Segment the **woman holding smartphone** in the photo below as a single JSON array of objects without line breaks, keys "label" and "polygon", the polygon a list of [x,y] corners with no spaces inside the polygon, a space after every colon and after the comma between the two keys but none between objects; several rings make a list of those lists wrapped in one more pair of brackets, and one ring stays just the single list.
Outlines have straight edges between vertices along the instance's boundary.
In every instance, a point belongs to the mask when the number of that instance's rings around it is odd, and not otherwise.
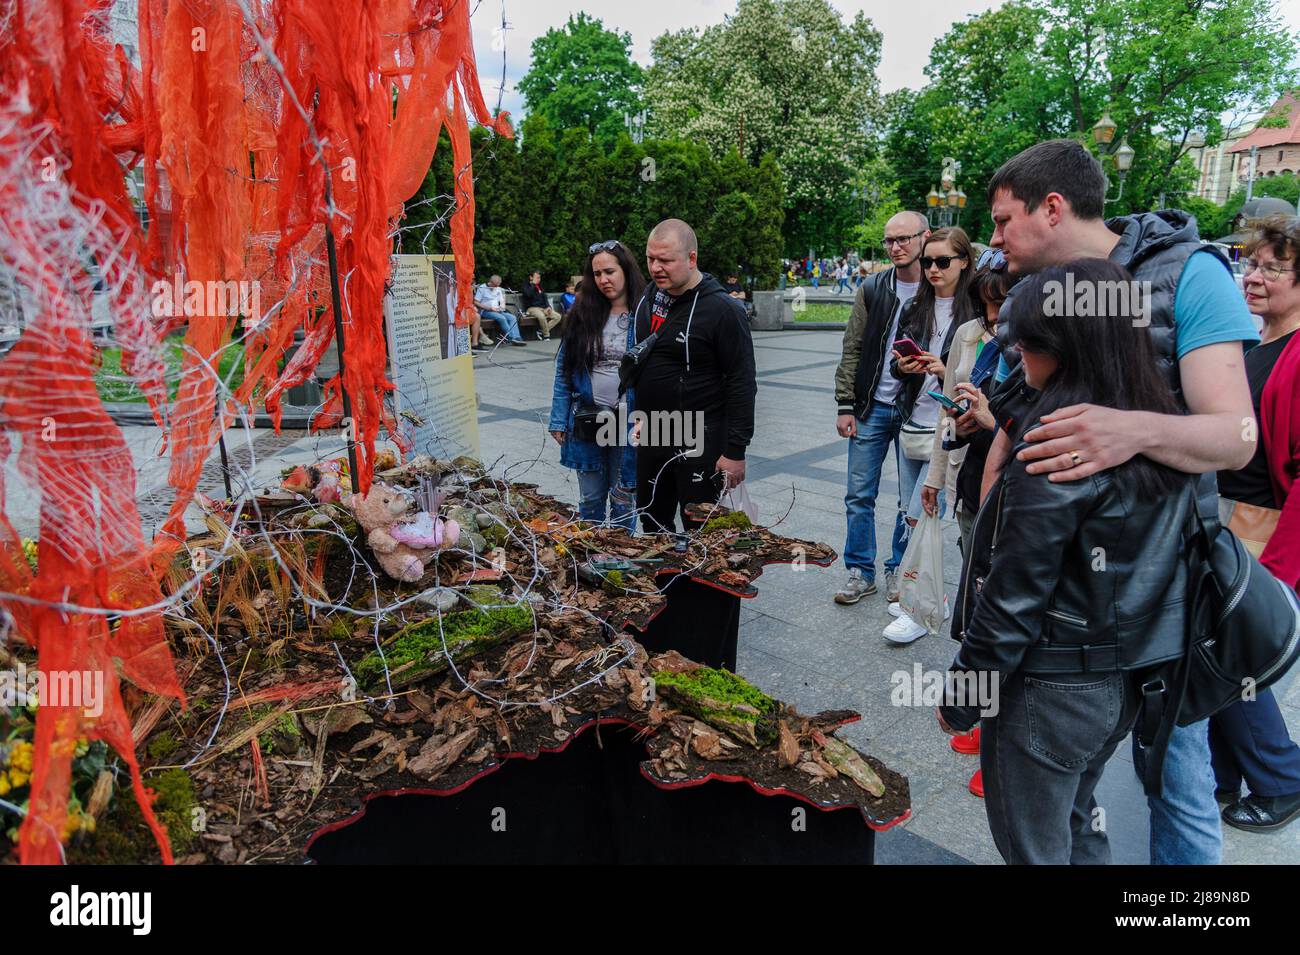
[{"label": "woman holding smartphone", "polygon": [[[620,395],[618,370],[623,354],[636,343],[630,303],[640,299],[646,282],[631,252],[620,242],[612,240],[591,245],[573,305],[567,313],[562,342],[557,353],[549,430],[561,447],[561,464],[577,471],[580,497],[579,510],[582,520],[618,525],[635,532],[635,450],[630,438],[631,414],[619,414],[619,406],[633,408],[632,391]],[[600,444],[602,414],[620,416],[628,425],[620,443]]]},{"label": "woman holding smartphone", "polygon": [[[897,464],[901,500],[910,500],[906,522],[914,528],[922,511],[920,474],[929,463],[940,418],[940,402],[928,393],[941,390],[949,354],[957,329],[977,316],[969,295],[973,249],[966,233],[958,227],[934,230],[923,244],[920,262],[924,279],[915,297],[901,317],[890,371],[903,382],[895,404],[904,422],[899,435]],[[887,641],[902,644],[913,642],[927,632],[926,627],[910,618],[894,603],[888,609],[896,618],[882,633]]]}]

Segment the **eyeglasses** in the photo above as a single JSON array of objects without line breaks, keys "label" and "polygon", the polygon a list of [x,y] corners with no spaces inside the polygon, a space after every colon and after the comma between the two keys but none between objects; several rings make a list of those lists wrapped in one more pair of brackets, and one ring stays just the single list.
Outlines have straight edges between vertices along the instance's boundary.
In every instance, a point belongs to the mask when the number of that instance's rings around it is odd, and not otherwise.
[{"label": "eyeglasses", "polygon": [[936,265],[941,270],[947,270],[954,261],[966,260],[966,256],[960,255],[955,256],[942,256],[934,257],[922,256],[919,260],[923,269],[927,270]]},{"label": "eyeglasses", "polygon": [[1248,275],[1252,272],[1258,270],[1263,277],[1271,281],[1277,281],[1287,272],[1295,270],[1274,266],[1264,266],[1254,259],[1248,259],[1243,263],[1244,267],[1243,276]]},{"label": "eyeglasses", "polygon": [[1001,272],[1006,270],[1007,266],[1005,255],[1002,249],[989,248],[982,252],[977,262],[977,270],[987,267],[993,272]]},{"label": "eyeglasses", "polygon": [[591,245],[588,250],[588,255],[593,255],[599,252],[610,252],[617,248],[621,243],[617,240],[608,240],[603,242],[598,242]]},{"label": "eyeglasses", "polygon": [[906,236],[898,237],[885,237],[881,243],[883,248],[888,249],[895,245],[903,245],[915,238],[924,234],[924,230]]}]

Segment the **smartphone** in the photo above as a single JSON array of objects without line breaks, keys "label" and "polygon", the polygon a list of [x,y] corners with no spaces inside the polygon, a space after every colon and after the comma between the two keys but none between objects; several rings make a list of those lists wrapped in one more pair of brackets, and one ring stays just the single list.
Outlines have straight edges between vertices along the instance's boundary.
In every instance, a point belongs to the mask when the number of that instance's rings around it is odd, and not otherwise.
[{"label": "smartphone", "polygon": [[931,391],[927,391],[928,395],[933,398],[946,408],[956,411],[963,414],[969,410],[969,403],[962,403],[955,401],[941,392]]},{"label": "smartphone", "polygon": [[894,342],[893,348],[900,354],[905,357],[915,356],[923,353],[923,350],[909,337],[904,337]]}]

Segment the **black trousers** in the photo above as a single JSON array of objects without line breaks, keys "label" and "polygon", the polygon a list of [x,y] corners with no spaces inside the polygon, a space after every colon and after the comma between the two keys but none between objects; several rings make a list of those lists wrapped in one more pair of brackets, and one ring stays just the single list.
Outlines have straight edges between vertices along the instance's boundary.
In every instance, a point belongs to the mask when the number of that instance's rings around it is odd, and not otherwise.
[{"label": "black trousers", "polygon": [[702,453],[692,457],[679,456],[684,449],[672,447],[638,447],[637,452],[637,506],[642,518],[642,528],[647,533],[675,532],[677,517],[680,512],[684,531],[694,529],[698,524],[687,521],[683,509],[686,504],[717,503],[723,490],[723,476],[717,470],[716,463],[722,452],[725,428],[722,420],[705,420],[703,430]]},{"label": "black trousers", "polygon": [[1233,791],[1240,789],[1243,778],[1252,794],[1262,797],[1292,796],[1300,792],[1300,748],[1292,741],[1272,689],[1265,689],[1252,701],[1238,701],[1210,718],[1210,748],[1217,789]]}]

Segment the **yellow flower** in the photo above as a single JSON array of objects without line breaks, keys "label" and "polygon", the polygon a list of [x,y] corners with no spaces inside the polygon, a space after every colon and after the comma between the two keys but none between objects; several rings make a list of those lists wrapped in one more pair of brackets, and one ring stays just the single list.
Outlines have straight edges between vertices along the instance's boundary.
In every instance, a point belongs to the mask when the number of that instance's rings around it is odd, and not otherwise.
[{"label": "yellow flower", "polygon": [[21,787],[28,784],[30,778],[30,774],[22,771],[15,768],[11,768],[8,774],[13,788]]},{"label": "yellow flower", "polygon": [[30,774],[33,764],[33,748],[32,743],[25,741],[19,741],[12,749],[9,759],[9,765],[14,768]]},{"label": "yellow flower", "polygon": [[12,788],[9,781],[7,774],[0,773],[0,797],[8,794]]}]

